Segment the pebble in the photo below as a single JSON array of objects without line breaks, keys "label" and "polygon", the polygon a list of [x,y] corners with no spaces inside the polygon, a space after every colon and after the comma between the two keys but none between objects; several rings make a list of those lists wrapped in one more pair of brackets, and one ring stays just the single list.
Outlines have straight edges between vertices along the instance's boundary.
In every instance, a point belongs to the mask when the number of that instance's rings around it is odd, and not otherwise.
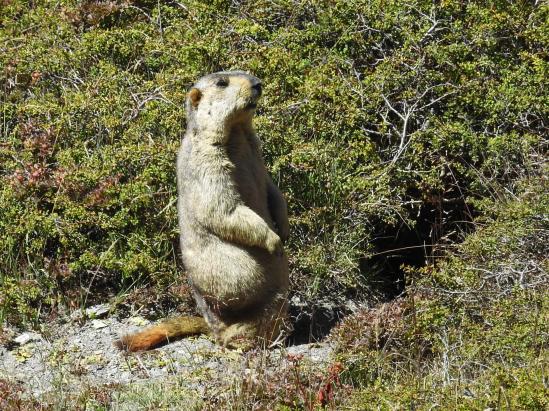
[{"label": "pebble", "polygon": [[14,342],[20,345],[22,345],[26,344],[31,341],[37,341],[41,340],[41,336],[39,334],[31,332],[27,332],[20,334],[18,337],[14,338]]}]

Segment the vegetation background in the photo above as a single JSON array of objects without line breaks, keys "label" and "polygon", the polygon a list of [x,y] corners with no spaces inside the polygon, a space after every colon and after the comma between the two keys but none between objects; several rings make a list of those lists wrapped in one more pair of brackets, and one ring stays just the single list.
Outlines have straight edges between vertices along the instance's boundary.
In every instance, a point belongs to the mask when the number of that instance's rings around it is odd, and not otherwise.
[{"label": "vegetation background", "polygon": [[[298,0],[133,1],[1,0],[0,15],[0,325],[37,326],[70,310],[109,300],[121,312],[135,304],[150,306],[159,317],[174,309],[193,311],[179,265],[174,158],[185,128],[184,100],[187,89],[199,76],[217,70],[246,69],[264,80],[264,96],[255,122],[269,170],[288,198],[291,220],[290,255],[295,341],[323,336],[344,315],[353,312],[330,336],[340,347],[341,379],[354,395],[329,398],[339,406],[390,409],[404,407],[543,409],[547,406],[547,365],[549,202],[547,197],[548,5],[544,1]],[[311,408],[317,403],[297,392],[292,407]],[[281,405],[286,399],[254,391],[249,396]]]}]

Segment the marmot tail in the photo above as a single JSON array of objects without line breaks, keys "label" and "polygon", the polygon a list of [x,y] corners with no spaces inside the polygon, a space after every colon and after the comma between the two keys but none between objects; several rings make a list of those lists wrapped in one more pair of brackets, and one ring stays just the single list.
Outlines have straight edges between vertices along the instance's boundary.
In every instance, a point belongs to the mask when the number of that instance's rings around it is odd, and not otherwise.
[{"label": "marmot tail", "polygon": [[209,333],[209,328],[206,322],[202,317],[190,316],[183,316],[164,321],[140,332],[123,336],[120,340],[116,341],[115,344],[119,349],[133,352],[147,350],[155,347],[163,343],[167,343],[174,339],[187,336]]}]

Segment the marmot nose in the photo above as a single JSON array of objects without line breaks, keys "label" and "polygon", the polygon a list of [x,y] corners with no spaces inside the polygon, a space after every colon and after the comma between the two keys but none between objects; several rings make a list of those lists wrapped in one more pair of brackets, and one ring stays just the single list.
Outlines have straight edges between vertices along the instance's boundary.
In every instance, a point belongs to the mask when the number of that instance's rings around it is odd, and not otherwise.
[{"label": "marmot nose", "polygon": [[258,96],[260,96],[262,93],[262,87],[261,82],[258,82],[252,85],[252,89],[256,90]]}]

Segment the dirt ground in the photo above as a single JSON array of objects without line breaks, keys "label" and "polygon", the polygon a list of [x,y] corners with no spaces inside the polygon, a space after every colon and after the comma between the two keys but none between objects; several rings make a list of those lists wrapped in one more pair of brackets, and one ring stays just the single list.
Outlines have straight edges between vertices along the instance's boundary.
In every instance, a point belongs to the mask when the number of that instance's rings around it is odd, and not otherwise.
[{"label": "dirt ground", "polygon": [[149,352],[130,354],[121,352],[113,346],[113,342],[123,334],[143,328],[149,322],[139,316],[121,320],[112,317],[85,320],[72,318],[58,323],[45,325],[43,333],[30,332],[22,333],[15,332],[0,345],[0,379],[11,381],[22,387],[35,398],[59,389],[77,392],[84,387],[118,384],[129,384],[152,380],[157,381],[175,376],[183,376],[188,383],[188,388],[199,395],[213,386],[224,386],[243,376],[272,369],[277,370],[297,355],[312,366],[322,366],[330,361],[332,349],[328,344],[306,344],[267,350],[256,350],[244,353],[219,347],[206,337],[181,339]]}]

